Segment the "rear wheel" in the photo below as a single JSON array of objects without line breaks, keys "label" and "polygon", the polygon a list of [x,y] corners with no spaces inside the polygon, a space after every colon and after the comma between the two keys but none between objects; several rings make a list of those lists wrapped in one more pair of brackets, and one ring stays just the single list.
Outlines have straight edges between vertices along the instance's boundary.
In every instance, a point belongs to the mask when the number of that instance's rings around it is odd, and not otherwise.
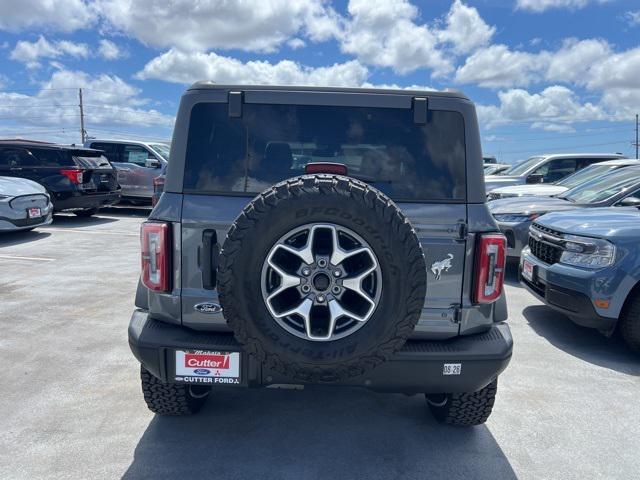
[{"label": "rear wheel", "polygon": [[483,424],[489,418],[494,404],[497,391],[497,380],[496,380],[477,392],[465,393],[437,394],[427,394],[426,397],[429,408],[437,421],[441,423],[463,426],[471,426]]},{"label": "rear wheel", "polygon": [[167,384],[154,376],[141,365],[141,382],[144,399],[149,410],[159,415],[166,415],[179,416],[195,414],[202,408],[210,392],[210,387],[192,385]]},{"label": "rear wheel", "polygon": [[73,212],[76,216],[83,217],[90,217],[94,215],[98,212],[99,208],[90,208],[92,209],[87,209],[75,211]]},{"label": "rear wheel", "polygon": [[622,314],[620,321],[620,332],[625,343],[635,352],[640,353],[640,294],[636,294],[634,298],[632,298]]}]

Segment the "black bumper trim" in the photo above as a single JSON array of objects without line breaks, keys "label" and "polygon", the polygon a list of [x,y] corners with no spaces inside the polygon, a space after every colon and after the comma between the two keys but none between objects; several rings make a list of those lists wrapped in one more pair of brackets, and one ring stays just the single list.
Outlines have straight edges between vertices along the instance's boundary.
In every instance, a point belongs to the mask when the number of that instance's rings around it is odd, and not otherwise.
[{"label": "black bumper trim", "polygon": [[[460,337],[443,341],[408,341],[398,353],[390,360],[362,376],[352,378],[332,385],[361,386],[380,391],[411,393],[448,393],[477,391],[493,381],[507,366],[511,358],[513,342],[509,328],[505,323],[496,323],[485,333]],[[173,381],[174,351],[178,349],[197,349],[217,351],[242,351],[242,386],[261,387],[273,384],[300,384],[276,372],[265,369],[256,359],[245,354],[243,348],[230,333],[196,331],[150,318],[147,311],[138,309],[133,313],[129,327],[129,343],[134,356],[154,375],[166,382]],[[461,375],[443,375],[444,363],[461,363]]]},{"label": "black bumper trim", "polygon": [[521,284],[548,306],[566,315],[575,323],[581,326],[589,328],[594,328],[603,331],[608,332],[615,328],[618,319],[601,316],[596,310],[590,298],[584,293],[562,287],[551,283],[547,283],[537,280],[533,282],[523,278],[519,267],[519,279]]}]

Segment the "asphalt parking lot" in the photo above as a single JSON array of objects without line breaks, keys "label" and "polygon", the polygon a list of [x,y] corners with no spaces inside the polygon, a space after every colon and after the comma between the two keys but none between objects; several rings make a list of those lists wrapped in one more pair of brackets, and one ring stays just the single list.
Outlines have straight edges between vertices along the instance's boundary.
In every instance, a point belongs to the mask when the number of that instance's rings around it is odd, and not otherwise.
[{"label": "asphalt parking lot", "polygon": [[438,425],[429,415],[423,397],[372,393],[364,390],[308,388],[301,391],[267,390],[226,390],[213,395],[200,415],[189,418],[156,418],[146,408],[139,388],[138,365],[128,349],[126,334],[139,270],[138,225],[144,219],[145,209],[112,209],[89,219],[60,215],[51,226],[30,232],[0,236],[0,386],[0,478],[161,478],[166,477],[243,479],[424,478],[636,478],[640,469],[640,359],[628,352],[621,342],[576,326],[538,302],[515,282],[515,269],[510,265],[507,292],[515,345],[512,363],[500,379],[498,397],[493,415],[485,426],[463,429]]}]

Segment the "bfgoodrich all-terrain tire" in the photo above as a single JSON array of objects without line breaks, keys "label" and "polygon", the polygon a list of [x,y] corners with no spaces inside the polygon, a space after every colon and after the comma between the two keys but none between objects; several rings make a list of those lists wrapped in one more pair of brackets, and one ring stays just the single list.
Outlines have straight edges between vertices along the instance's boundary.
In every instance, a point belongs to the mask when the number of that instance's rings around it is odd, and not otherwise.
[{"label": "bfgoodrich all-terrain tire", "polygon": [[426,396],[429,407],[436,420],[442,423],[464,426],[471,426],[483,424],[489,418],[494,404],[497,391],[497,380],[478,391],[470,393],[436,394],[427,394]]},{"label": "bfgoodrich all-terrain tire", "polygon": [[198,412],[205,402],[210,391],[210,387],[173,384],[164,383],[153,375],[141,365],[141,384],[145,402],[150,410],[156,414],[177,416],[194,414]]},{"label": "bfgoodrich all-terrain tire", "polygon": [[[426,292],[426,267],[420,243],[410,223],[391,200],[374,188],[351,178],[329,175],[306,175],[284,181],[261,193],[246,207],[230,229],[221,251],[218,282],[221,303],[225,317],[239,342],[268,368],[303,382],[333,382],[360,375],[385,361],[404,344],[419,319]],[[358,267],[339,262],[348,256],[356,258],[357,252],[365,252],[359,261],[370,264],[371,277],[361,281],[359,274],[353,273]],[[355,289],[365,299],[360,319],[335,313],[351,300],[356,305],[363,298],[350,296]],[[300,311],[305,304],[309,309],[301,316],[274,313],[280,302],[292,304],[292,311]],[[322,316],[325,311],[329,326],[325,330],[312,323]],[[278,267],[269,261],[278,255],[290,255]],[[276,303],[269,299],[285,288],[289,288]],[[321,329],[325,338],[314,336]]]},{"label": "bfgoodrich all-terrain tire", "polygon": [[634,297],[630,299],[623,312],[620,319],[620,332],[623,339],[628,346],[636,353],[640,353],[640,294],[636,293]]}]

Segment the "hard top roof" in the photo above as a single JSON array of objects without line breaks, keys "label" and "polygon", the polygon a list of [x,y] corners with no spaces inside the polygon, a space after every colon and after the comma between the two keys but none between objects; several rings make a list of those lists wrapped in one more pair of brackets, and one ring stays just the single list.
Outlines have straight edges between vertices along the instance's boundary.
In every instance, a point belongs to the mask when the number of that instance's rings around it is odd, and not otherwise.
[{"label": "hard top roof", "polygon": [[434,96],[458,98],[468,100],[468,97],[462,92],[455,90],[436,91],[422,90],[389,89],[373,88],[358,88],[336,87],[300,86],[245,85],[235,85],[219,84],[209,81],[200,81],[191,85],[188,89],[189,91],[196,90],[254,90],[277,91],[319,92],[355,93],[382,94],[388,94],[414,96]]}]

